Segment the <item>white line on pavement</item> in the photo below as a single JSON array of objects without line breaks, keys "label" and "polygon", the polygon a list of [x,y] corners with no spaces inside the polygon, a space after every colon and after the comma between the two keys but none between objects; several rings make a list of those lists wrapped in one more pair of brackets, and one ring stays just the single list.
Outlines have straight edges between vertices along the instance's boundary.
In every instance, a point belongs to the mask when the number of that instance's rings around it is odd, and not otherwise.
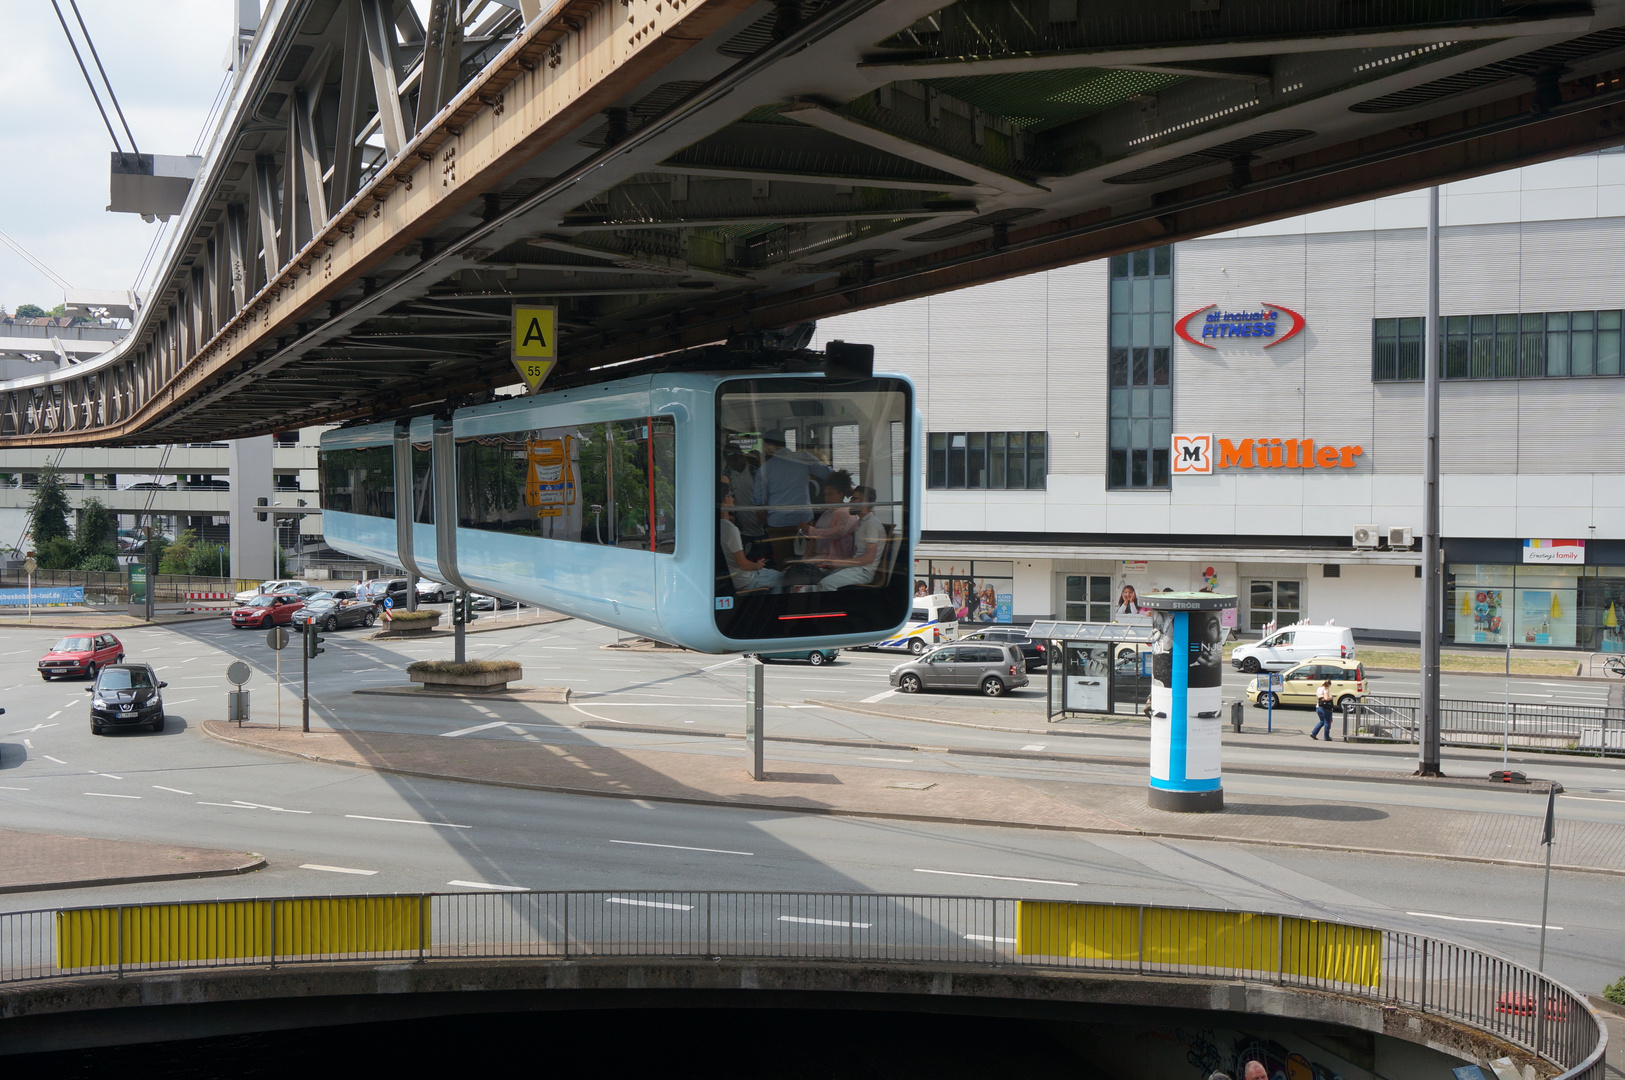
[{"label": "white line on pavement", "polygon": [[60,726],[59,724],[51,723],[40,723],[30,728],[24,729],[19,729],[9,734],[27,734],[37,732],[46,728]]},{"label": "white line on pavement", "polygon": [[316,864],[301,864],[299,868],[311,870],[355,875],[370,876],[377,874],[377,871]]},{"label": "white line on pavement", "polygon": [[1045,749],[1045,744],[1029,744],[1021,747],[1020,749],[1024,751],[1041,751]]},{"label": "white line on pavement", "polygon": [[898,691],[894,689],[889,689],[885,691],[867,698],[861,699],[861,703],[870,704],[879,702],[898,695]]},{"label": "white line on pavement", "polygon": [[1587,797],[1568,795],[1559,795],[1558,797],[1564,799],[1570,799],[1578,801],[1590,801],[1610,803],[1625,803],[1625,800],[1619,799],[1603,798]]},{"label": "white line on pavement", "polygon": [[1075,882],[1045,879],[1040,879],[948,871],[918,868],[914,868],[914,872],[937,875],[1027,883],[1044,884],[1081,888],[1080,884]]},{"label": "white line on pavement", "polygon": [[610,840],[609,843],[700,852],[753,856],[753,852],[731,850],[656,843],[619,840]]},{"label": "white line on pavement", "polygon": [[296,810],[292,810],[270,805],[259,804],[238,800],[234,800],[234,804],[244,808],[263,809],[279,812],[301,814],[311,814],[311,811]]},{"label": "white line on pavement", "polygon": [[680,904],[652,901],[648,901],[615,897],[606,898],[607,903],[623,905],[683,911],[693,911],[693,905]]},{"label": "white line on pavement", "polygon": [[860,756],[860,760],[865,760],[895,763],[911,763],[911,759],[905,759],[869,756]]},{"label": "white line on pavement", "polygon": [[47,717],[48,720],[53,719],[57,716],[61,715],[64,710],[58,710]]},{"label": "white line on pavement", "polygon": [[170,701],[164,704],[174,706],[175,705],[194,702],[199,699],[182,699],[178,701]]},{"label": "white line on pavement", "polygon": [[123,777],[112,774],[100,773],[93,770],[89,772],[92,775],[96,775],[117,780],[122,780]]},{"label": "white line on pavement", "polygon": [[22,787],[0,786],[0,790],[29,791],[29,788]]},{"label": "white line on pavement", "polygon": [[[1521,928],[1540,929],[1540,924],[1531,924],[1527,923],[1492,919],[1463,917],[1442,914],[1418,912],[1405,912],[1409,916],[1460,922],[1499,925]],[[1547,924],[1547,929],[1563,931],[1563,927]]]},{"label": "white line on pavement", "polygon": [[802,917],[787,915],[778,916],[778,921],[792,923],[867,929],[871,927],[872,923],[860,922],[853,922]]},{"label": "white line on pavement", "polygon": [[245,809],[246,807],[233,803],[227,803],[204,801],[199,801],[196,805],[202,805],[220,807],[234,809]]},{"label": "white line on pavement", "polygon": [[65,761],[49,755],[44,755],[45,760],[51,761],[55,763],[65,765]]},{"label": "white line on pavement", "polygon": [[144,653],[150,653],[159,651],[163,651],[164,646],[160,646],[152,649],[143,650]]},{"label": "white line on pavement", "polygon": [[1012,944],[1016,943],[1017,939],[1013,938],[971,934],[965,934],[964,939],[971,941]]},{"label": "white line on pavement", "polygon": [[701,668],[700,671],[712,671],[727,666],[741,662],[745,657],[735,657],[727,661]]},{"label": "white line on pavement", "polygon": [[158,785],[151,785],[156,789],[189,796],[195,794],[191,792]]},{"label": "white line on pavement", "polygon": [[498,891],[522,892],[529,891],[529,887],[460,880],[451,880],[447,884],[453,886]]},{"label": "white line on pavement", "polygon": [[143,797],[130,795],[95,792],[84,792],[83,794],[87,796],[116,798],[125,799],[139,799]]},{"label": "white line on pavement", "polygon": [[440,737],[456,737],[507,725],[508,721],[499,720],[494,722],[484,724],[452,731],[440,733]]},{"label": "white line on pavement", "polygon": [[363,815],[348,814],[344,817],[351,819],[375,821],[380,822],[409,824],[462,829],[470,829],[474,826],[439,822],[435,822],[410,819],[401,819]]}]

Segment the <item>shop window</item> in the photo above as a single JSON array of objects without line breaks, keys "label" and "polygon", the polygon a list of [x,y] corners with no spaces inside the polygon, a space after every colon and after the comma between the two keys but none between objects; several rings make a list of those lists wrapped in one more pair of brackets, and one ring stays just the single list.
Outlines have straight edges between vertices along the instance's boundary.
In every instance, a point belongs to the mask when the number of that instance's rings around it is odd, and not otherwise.
[{"label": "shop window", "polygon": [[[1455,643],[1526,647],[1591,648],[1600,651],[1607,637],[1608,607],[1613,595],[1594,570],[1588,580],[1585,568],[1572,566],[1451,564],[1446,591],[1451,605],[1450,636]],[[1614,618],[1617,626],[1620,610],[1616,602]]]},{"label": "shop window", "polygon": [[1013,579],[1014,563],[1009,561],[919,559],[914,564],[916,598],[931,595],[950,596],[958,621],[987,624],[1013,622]]},{"label": "shop window", "polygon": [[934,489],[1044,489],[1047,475],[1047,436],[1044,431],[1029,432],[939,432],[927,434],[927,487]]},{"label": "shop window", "polygon": [[[1441,318],[1441,374],[1444,379],[1517,379],[1613,376],[1625,374],[1621,353],[1622,311],[1616,310],[1509,314],[1455,315]],[[1423,378],[1422,341],[1424,320],[1417,318],[1374,319],[1373,330],[1372,376],[1374,381],[1417,381]]]},{"label": "shop window", "polygon": [[1270,627],[1276,628],[1288,626],[1299,621],[1301,614],[1301,582],[1294,580],[1252,580],[1249,586],[1249,630],[1261,632]]},{"label": "shop window", "polygon": [[1113,601],[1111,576],[1106,575],[1068,575],[1065,580],[1065,617],[1067,621],[1099,623],[1111,622]]},{"label": "shop window", "polygon": [[1166,488],[1169,484],[1169,452],[1172,423],[1172,338],[1173,314],[1172,247],[1165,246],[1113,257],[1110,264],[1108,372],[1108,486],[1114,488]]}]

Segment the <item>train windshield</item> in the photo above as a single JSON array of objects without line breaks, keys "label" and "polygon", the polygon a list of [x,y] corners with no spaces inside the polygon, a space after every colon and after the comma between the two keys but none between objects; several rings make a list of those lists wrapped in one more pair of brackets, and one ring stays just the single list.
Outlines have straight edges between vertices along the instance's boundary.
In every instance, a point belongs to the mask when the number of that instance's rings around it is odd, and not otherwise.
[{"label": "train windshield", "polygon": [[774,378],[730,381],[718,387],[718,443],[716,621],[723,635],[735,639],[799,637],[889,631],[906,617],[911,600],[908,578],[909,500],[912,401],[910,387],[902,380],[879,378],[855,380]]}]

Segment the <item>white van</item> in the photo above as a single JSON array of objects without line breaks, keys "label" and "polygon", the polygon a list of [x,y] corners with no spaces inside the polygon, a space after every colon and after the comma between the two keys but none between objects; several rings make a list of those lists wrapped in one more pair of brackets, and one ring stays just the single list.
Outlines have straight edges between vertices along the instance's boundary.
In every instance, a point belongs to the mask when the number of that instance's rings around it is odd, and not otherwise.
[{"label": "white van", "polygon": [[876,643],[871,648],[890,650],[906,650],[917,656],[938,643],[954,640],[958,637],[957,615],[952,599],[946,594],[915,597],[908,624],[893,637]]},{"label": "white van", "polygon": [[1239,646],[1231,653],[1232,666],[1250,674],[1263,670],[1283,671],[1307,660],[1323,657],[1357,658],[1351,628],[1332,625],[1321,625],[1301,622],[1273,632],[1258,643]]}]

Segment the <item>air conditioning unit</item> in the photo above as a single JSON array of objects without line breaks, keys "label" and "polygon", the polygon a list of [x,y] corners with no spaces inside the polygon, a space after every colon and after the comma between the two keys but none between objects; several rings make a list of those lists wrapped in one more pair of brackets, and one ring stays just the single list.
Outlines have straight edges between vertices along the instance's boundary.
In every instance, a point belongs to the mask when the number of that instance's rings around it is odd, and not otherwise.
[{"label": "air conditioning unit", "polygon": [[1357,548],[1378,548],[1382,531],[1382,526],[1371,524],[1373,525],[1356,525],[1352,532],[1352,545]]},{"label": "air conditioning unit", "polygon": [[1396,550],[1406,550],[1411,548],[1413,544],[1413,530],[1408,527],[1390,527],[1387,531],[1387,539],[1389,548]]}]

